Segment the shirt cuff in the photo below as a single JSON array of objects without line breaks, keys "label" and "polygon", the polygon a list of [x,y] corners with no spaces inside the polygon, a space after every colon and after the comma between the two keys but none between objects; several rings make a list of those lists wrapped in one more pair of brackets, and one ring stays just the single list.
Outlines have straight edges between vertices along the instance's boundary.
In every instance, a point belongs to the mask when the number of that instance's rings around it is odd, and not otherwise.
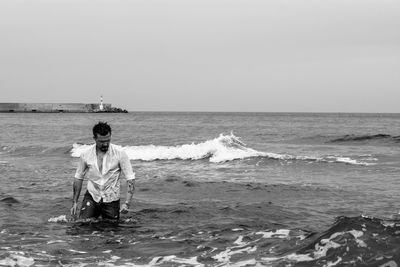
[{"label": "shirt cuff", "polygon": [[128,176],[126,176],[126,180],[135,180],[135,173],[132,174]]},{"label": "shirt cuff", "polygon": [[84,175],[77,173],[76,173],[74,177],[77,179],[82,180],[84,179]]}]

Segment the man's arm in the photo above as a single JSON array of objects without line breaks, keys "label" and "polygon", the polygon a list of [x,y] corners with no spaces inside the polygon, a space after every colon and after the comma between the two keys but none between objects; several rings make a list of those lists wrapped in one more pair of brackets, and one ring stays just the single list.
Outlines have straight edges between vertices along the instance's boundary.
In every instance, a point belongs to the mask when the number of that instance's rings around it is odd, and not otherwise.
[{"label": "man's arm", "polygon": [[81,192],[83,181],[84,180],[75,178],[74,180],[73,187],[73,202],[76,203],[77,203]]},{"label": "man's arm", "polygon": [[132,180],[128,180],[127,183],[128,188],[127,189],[126,199],[125,203],[129,205],[130,205],[130,203],[132,199],[135,189],[135,181],[134,179]]},{"label": "man's arm", "polygon": [[133,179],[129,180],[127,180],[127,191],[126,195],[125,202],[121,207],[121,213],[127,213],[133,196],[135,189],[135,180]]},{"label": "man's arm", "polygon": [[75,178],[73,184],[73,204],[71,210],[71,215],[73,219],[76,219],[77,213],[78,200],[81,192],[84,177],[87,170],[87,165],[85,161],[81,155],[78,165],[75,175]]},{"label": "man's arm", "polygon": [[120,212],[123,213],[127,213],[135,190],[135,174],[133,173],[131,164],[129,159],[126,153],[122,152],[120,164],[123,173],[127,180],[127,187],[126,196],[124,204],[121,205],[121,209]]},{"label": "man's arm", "polygon": [[71,209],[71,216],[75,219],[76,219],[78,202],[79,197],[81,192],[83,181],[84,180],[80,179],[75,178],[73,184],[73,205]]}]

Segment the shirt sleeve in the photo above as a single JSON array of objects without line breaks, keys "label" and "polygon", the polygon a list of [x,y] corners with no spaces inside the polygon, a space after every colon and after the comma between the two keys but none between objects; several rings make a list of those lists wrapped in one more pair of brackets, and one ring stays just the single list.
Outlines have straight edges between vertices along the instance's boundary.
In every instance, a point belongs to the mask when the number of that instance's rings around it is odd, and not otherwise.
[{"label": "shirt sleeve", "polygon": [[77,169],[74,177],[77,179],[83,180],[86,172],[87,170],[87,166],[86,162],[82,156],[81,156],[79,161]]},{"label": "shirt sleeve", "polygon": [[125,151],[121,151],[120,166],[122,171],[124,175],[127,180],[131,180],[135,179],[135,173],[133,172],[131,164],[129,159]]}]

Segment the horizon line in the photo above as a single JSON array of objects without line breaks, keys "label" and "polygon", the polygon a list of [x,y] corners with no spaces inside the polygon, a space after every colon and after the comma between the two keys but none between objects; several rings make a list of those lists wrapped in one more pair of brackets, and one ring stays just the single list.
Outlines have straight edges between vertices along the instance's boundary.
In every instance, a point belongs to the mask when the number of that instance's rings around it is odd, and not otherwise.
[{"label": "horizon line", "polygon": [[134,113],[283,113],[281,114],[287,113],[285,114],[292,113],[313,114],[319,113],[330,114],[400,114],[400,110],[399,112],[381,112],[359,111],[179,111],[173,110],[169,111],[163,110],[133,110],[125,109],[129,111],[127,112]]}]

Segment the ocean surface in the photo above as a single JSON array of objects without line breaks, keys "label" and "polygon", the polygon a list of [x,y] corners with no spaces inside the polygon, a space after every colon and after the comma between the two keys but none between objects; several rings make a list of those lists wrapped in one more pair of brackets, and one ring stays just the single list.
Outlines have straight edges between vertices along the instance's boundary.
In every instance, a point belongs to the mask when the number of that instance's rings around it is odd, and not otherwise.
[{"label": "ocean surface", "polygon": [[[168,113],[132,112],[128,114],[55,114],[0,113],[0,266],[375,266],[394,267],[400,264],[400,114],[224,113]],[[118,226],[103,221],[83,222],[70,222],[69,216],[72,200],[72,183],[79,155],[93,142],[91,128],[97,121],[108,121],[113,129],[112,142],[123,147],[129,156],[137,178],[137,188],[129,213],[122,216]]]}]

